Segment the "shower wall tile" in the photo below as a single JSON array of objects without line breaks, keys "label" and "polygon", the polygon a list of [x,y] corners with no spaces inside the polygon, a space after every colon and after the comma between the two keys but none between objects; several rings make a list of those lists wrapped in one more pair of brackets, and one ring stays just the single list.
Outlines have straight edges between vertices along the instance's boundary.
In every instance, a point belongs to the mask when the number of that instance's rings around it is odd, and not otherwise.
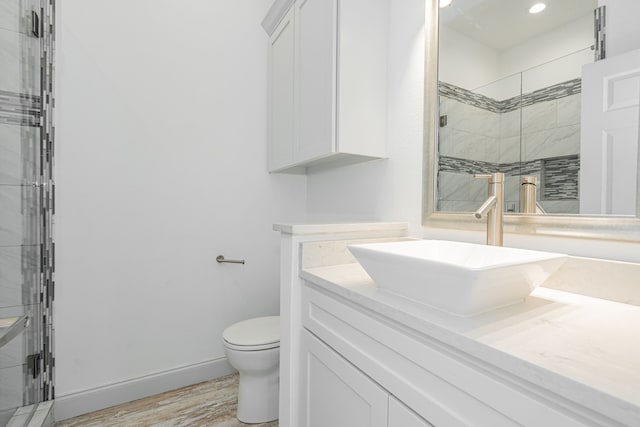
[{"label": "shower wall tile", "polygon": [[439,152],[441,155],[477,161],[491,161],[496,159],[499,154],[499,139],[457,130],[453,129],[448,129],[445,131],[441,132],[439,142]]},{"label": "shower wall tile", "polygon": [[495,162],[499,159],[500,155],[500,138],[494,138],[488,137],[484,140],[485,148],[485,155],[482,160],[489,162]]},{"label": "shower wall tile", "polygon": [[[494,99],[485,95],[478,93],[449,84],[445,82],[439,82],[439,94],[453,100],[457,100],[466,104],[498,113],[504,113],[520,109],[527,106],[543,102],[564,98],[576,94],[581,93],[581,78],[576,78],[541,89],[508,98],[501,100]],[[504,84],[513,85],[513,81],[509,82],[503,81]],[[515,85],[519,85],[519,81],[515,81]]]},{"label": "shower wall tile", "polygon": [[462,103],[458,101],[452,101],[447,108],[447,114],[448,126],[458,130],[474,134],[492,137],[499,138],[499,113],[495,113],[484,109]]},{"label": "shower wall tile", "polygon": [[37,284],[39,283],[40,259],[40,248],[38,244],[31,246],[22,246],[0,247],[0,308],[24,305],[30,305],[38,302]]},{"label": "shower wall tile", "polygon": [[508,138],[512,137],[519,136],[521,132],[521,110],[516,110],[514,111],[506,112],[500,115],[500,138]]},{"label": "shower wall tile", "polygon": [[440,197],[444,200],[469,200],[469,195],[470,175],[464,173],[446,172],[440,172],[438,181]]},{"label": "shower wall tile", "polygon": [[439,97],[439,114],[441,115],[445,115],[448,113],[449,107],[452,102],[458,102],[440,94]]},{"label": "shower wall tile", "polygon": [[440,81],[438,90],[440,96],[444,96],[450,99],[457,100],[465,104],[477,107],[488,111],[501,112],[502,110],[501,102],[485,95],[475,92],[444,82]]},{"label": "shower wall tile", "polygon": [[553,201],[541,200],[540,204],[545,211],[550,214],[554,214],[558,213],[563,214],[579,214],[579,200],[563,200]]},{"label": "shower wall tile", "polygon": [[24,184],[31,184],[35,183],[39,174],[39,135],[40,129],[35,127],[15,126],[4,124],[0,124],[0,185],[5,184],[19,185]]},{"label": "shower wall tile", "polygon": [[557,127],[557,100],[552,100],[528,106],[522,109],[522,134],[528,134]]},{"label": "shower wall tile", "polygon": [[574,125],[554,129],[544,130],[539,132],[523,135],[523,160],[528,161],[538,159],[565,156],[579,153],[580,149],[580,126]]},{"label": "shower wall tile", "polygon": [[521,140],[520,136],[516,136],[512,137],[501,138],[499,141],[499,152],[498,156],[494,158],[500,163],[515,163],[520,161],[521,155]]},{"label": "shower wall tile", "polygon": [[440,155],[469,159],[477,159],[478,153],[477,147],[475,143],[473,134],[462,132],[452,128],[448,128],[445,132],[442,133],[444,137],[440,142]]},{"label": "shower wall tile", "polygon": [[504,186],[504,200],[508,202],[519,202],[521,181],[521,177],[519,176],[506,176]]},{"label": "shower wall tile", "polygon": [[39,191],[38,187],[26,186],[0,185],[0,246],[14,246],[39,244]]},{"label": "shower wall tile", "polygon": [[34,10],[40,14],[40,6],[38,0],[0,0],[0,29],[18,32],[25,34],[29,33],[31,29],[31,11]]},{"label": "shower wall tile", "polygon": [[[539,198],[547,201],[570,202],[577,200],[579,161],[580,92],[581,86],[580,78],[517,97],[499,101],[450,85],[440,85],[442,106],[441,113],[448,115],[448,125],[440,130],[440,171],[452,174],[504,172],[506,176],[505,189],[505,209],[511,206],[515,211],[519,208],[520,176],[535,175],[541,184]],[[486,186],[470,178],[467,199],[463,200],[462,178],[445,175],[439,183],[439,208],[449,211],[468,211],[476,209],[478,202],[486,199]],[[550,205],[560,208],[574,209],[575,203]],[[497,137],[490,136],[495,130]]]},{"label": "shower wall tile", "polygon": [[474,176],[469,175],[470,179],[469,188],[469,200],[477,202],[476,205],[476,210],[488,197],[489,187],[486,179],[477,179],[472,177]]},{"label": "shower wall tile", "polygon": [[473,212],[479,208],[478,202],[472,201],[440,201],[439,207],[439,211],[446,212]]},{"label": "shower wall tile", "polygon": [[[454,139],[453,141],[454,133],[454,129],[447,127],[439,128],[438,135],[438,151],[440,154],[449,153],[453,153],[455,148]],[[454,154],[446,154],[452,156]]]},{"label": "shower wall tile", "polygon": [[0,396],[3,396],[0,400],[0,413],[4,413],[8,411],[12,410],[23,405],[22,393],[26,384],[26,380],[23,366],[17,366],[9,368],[0,369]]},{"label": "shower wall tile", "polygon": [[22,94],[0,90],[0,124],[36,127],[40,127],[41,107],[41,97],[37,95]]},{"label": "shower wall tile", "polygon": [[548,159],[544,159],[543,164],[544,164],[543,171],[544,179],[543,200],[577,200],[579,196],[578,188],[580,163],[578,154],[577,155]]},{"label": "shower wall tile", "polygon": [[557,100],[557,122],[558,126],[578,125],[580,124],[581,110],[581,94],[576,94]]},{"label": "shower wall tile", "polygon": [[4,91],[25,94],[38,95],[40,92],[40,53],[38,39],[18,32],[0,29],[0,88]]},{"label": "shower wall tile", "polygon": [[16,0],[0,0],[0,29],[18,32],[20,28],[21,14],[21,2]]},{"label": "shower wall tile", "polygon": [[11,340],[0,349],[0,370],[20,366],[25,363],[26,356],[35,352],[38,342],[32,337],[36,337],[40,327],[40,323],[37,317],[38,305],[30,305],[28,306],[21,306],[4,308],[0,308],[0,318],[8,318],[26,315],[30,320],[26,329]]}]

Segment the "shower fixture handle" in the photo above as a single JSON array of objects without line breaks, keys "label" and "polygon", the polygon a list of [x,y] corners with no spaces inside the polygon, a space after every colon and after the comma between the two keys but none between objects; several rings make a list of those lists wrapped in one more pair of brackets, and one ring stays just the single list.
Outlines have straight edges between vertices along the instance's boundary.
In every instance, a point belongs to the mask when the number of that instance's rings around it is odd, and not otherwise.
[{"label": "shower fixture handle", "polygon": [[245,260],[241,260],[227,259],[222,255],[218,255],[215,260],[219,263],[230,263],[241,264],[245,264]]}]

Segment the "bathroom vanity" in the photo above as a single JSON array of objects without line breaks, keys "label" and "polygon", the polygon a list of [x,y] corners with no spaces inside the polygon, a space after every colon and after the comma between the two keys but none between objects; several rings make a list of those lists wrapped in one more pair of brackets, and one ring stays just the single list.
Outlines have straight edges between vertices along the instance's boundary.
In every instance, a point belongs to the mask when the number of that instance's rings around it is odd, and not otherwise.
[{"label": "bathroom vanity", "polygon": [[350,230],[333,226],[275,226],[282,234],[282,291],[283,337],[288,341],[281,360],[282,369],[280,426],[519,426],[640,426],[640,346],[634,325],[640,324],[640,307],[543,287],[538,288],[523,302],[470,317],[456,316],[379,288],[347,251],[347,244],[403,239],[403,230],[393,224],[384,235],[381,229],[367,233],[361,224]]}]

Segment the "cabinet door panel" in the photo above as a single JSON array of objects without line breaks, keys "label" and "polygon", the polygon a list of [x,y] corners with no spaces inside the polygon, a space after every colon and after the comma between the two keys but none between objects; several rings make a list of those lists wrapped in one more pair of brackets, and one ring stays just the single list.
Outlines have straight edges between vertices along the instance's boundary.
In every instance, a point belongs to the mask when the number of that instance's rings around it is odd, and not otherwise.
[{"label": "cabinet door panel", "polygon": [[300,425],[307,427],[387,427],[388,393],[369,378],[319,340],[304,330],[303,341],[303,388],[305,395],[303,399],[303,407],[301,412],[303,419]]},{"label": "cabinet door panel", "polygon": [[268,165],[269,169],[271,171],[293,164],[294,159],[294,35],[293,8],[286,15],[276,29],[270,39],[269,54],[269,141]]},{"label": "cabinet door panel", "polygon": [[389,399],[389,422],[388,427],[434,427],[433,425],[425,420],[392,396]]},{"label": "cabinet door panel", "polygon": [[295,157],[296,162],[325,156],[335,151],[335,124],[336,74],[337,0],[304,0],[295,2],[296,51],[296,69],[295,73],[296,91],[296,127],[297,143]]}]

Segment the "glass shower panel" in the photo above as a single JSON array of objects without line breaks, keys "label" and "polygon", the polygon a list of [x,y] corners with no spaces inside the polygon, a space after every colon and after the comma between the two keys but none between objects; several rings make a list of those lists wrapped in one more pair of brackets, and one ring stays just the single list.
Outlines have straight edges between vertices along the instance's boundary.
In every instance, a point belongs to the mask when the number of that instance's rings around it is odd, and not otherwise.
[{"label": "glass shower panel", "polygon": [[[52,76],[51,51],[53,36],[51,22],[53,4],[52,0],[0,0],[0,426],[6,425],[18,408],[52,398],[50,366],[51,359],[50,338],[53,245],[51,237],[52,191],[51,166],[52,146],[51,103]],[[28,317],[28,322],[18,321],[24,316]]]}]

